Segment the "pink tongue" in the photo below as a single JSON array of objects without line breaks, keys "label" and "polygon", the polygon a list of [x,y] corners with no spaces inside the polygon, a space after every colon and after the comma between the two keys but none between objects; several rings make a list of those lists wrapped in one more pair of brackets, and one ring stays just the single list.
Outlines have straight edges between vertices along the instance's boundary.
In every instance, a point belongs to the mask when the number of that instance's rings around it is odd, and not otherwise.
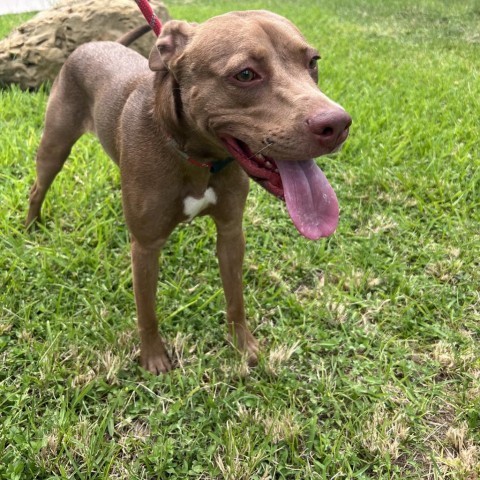
[{"label": "pink tongue", "polygon": [[339,208],[337,199],[334,191],[323,173],[313,160],[297,161],[283,161],[275,160],[281,176],[288,212],[295,226],[302,235],[309,239],[315,240],[321,237],[326,237],[333,234],[338,224],[339,216]]}]

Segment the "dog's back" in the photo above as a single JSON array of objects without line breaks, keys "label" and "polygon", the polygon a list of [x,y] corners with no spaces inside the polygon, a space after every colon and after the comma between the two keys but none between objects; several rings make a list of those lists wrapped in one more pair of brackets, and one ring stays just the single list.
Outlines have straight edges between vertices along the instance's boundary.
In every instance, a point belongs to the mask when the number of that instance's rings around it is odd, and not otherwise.
[{"label": "dog's back", "polygon": [[152,72],[148,68],[148,62],[143,56],[117,42],[91,42],[81,46],[74,51],[63,66],[54,84],[47,108],[46,119],[47,124],[52,116],[56,116],[58,109],[62,109],[64,121],[68,122],[69,115],[65,115],[65,109],[71,111],[71,128],[80,135],[88,131],[94,132],[111,158],[118,163],[118,153],[116,148],[115,135],[121,113],[130,94],[145,77],[152,76]]}]

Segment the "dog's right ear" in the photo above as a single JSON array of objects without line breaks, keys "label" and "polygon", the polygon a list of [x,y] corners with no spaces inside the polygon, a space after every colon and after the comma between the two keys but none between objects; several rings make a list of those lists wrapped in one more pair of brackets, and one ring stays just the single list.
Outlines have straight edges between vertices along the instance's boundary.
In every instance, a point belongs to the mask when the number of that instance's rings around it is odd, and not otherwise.
[{"label": "dog's right ear", "polygon": [[183,52],[184,49],[194,32],[196,24],[173,20],[166,23],[160,36],[151,51],[149,58],[149,68],[153,71],[158,71],[166,69],[172,70],[176,62]]}]

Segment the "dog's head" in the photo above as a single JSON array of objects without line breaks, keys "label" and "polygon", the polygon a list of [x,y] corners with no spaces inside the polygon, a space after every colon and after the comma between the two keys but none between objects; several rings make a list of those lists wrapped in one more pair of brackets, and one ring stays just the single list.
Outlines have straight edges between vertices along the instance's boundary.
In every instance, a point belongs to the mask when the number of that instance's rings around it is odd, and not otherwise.
[{"label": "dog's head", "polygon": [[315,239],[332,234],[338,224],[339,210],[335,193],[322,172],[312,159],[338,150],[347,137],[351,119],[344,109],[324,95],[317,87],[319,53],[308,44],[296,27],[285,18],[266,11],[243,11],[215,17],[200,25],[195,25],[177,21],[167,23],[150,56],[149,62],[150,68],[174,79],[175,115],[195,133],[193,140],[210,146],[214,155],[223,156],[226,149],[252,178],[273,194],[286,200],[288,211],[297,229],[308,238]]}]

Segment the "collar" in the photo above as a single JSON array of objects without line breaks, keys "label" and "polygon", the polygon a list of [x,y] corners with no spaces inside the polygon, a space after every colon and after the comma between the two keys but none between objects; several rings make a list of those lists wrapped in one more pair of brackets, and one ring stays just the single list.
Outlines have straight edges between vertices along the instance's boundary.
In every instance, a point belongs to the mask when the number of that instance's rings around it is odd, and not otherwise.
[{"label": "collar", "polygon": [[208,168],[210,173],[214,174],[220,171],[230,163],[234,160],[233,157],[227,157],[222,160],[217,160],[206,162],[199,161],[190,156],[185,152],[181,150],[177,142],[171,136],[169,139],[169,143],[185,160],[194,165],[199,167]]}]

